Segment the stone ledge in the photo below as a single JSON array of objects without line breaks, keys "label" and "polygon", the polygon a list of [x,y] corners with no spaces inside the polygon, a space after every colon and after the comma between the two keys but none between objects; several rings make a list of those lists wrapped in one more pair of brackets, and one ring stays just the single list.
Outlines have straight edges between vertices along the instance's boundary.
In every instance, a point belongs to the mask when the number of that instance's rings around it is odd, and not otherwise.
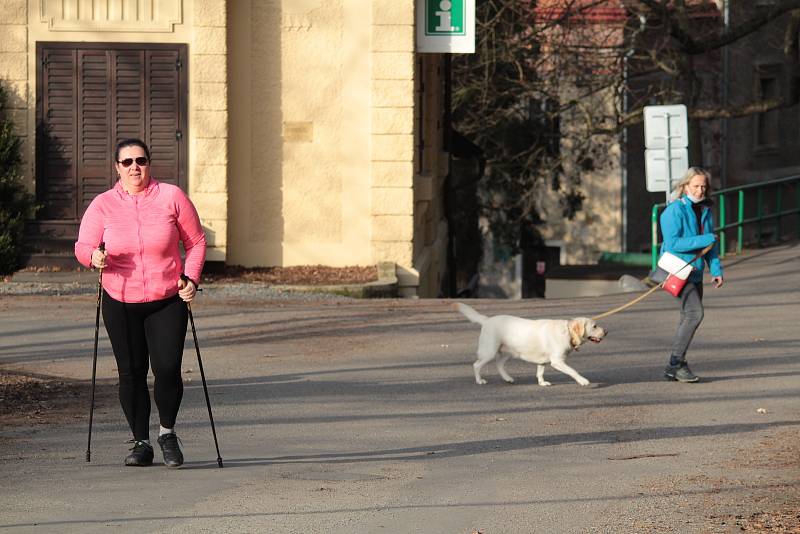
[{"label": "stone ledge", "polygon": [[396,275],[396,267],[395,262],[378,262],[378,280],[361,284],[338,284],[313,286],[307,285],[272,285],[271,288],[282,291],[289,292],[312,293],[324,293],[356,298],[393,298],[398,296],[398,279]]},{"label": "stone ledge", "polygon": [[271,285],[270,288],[289,293],[293,292],[298,293],[318,293],[331,294],[354,298],[393,298],[398,296],[397,281],[392,282],[388,280],[378,280],[378,281],[361,284],[331,285],[313,286],[291,285]]}]

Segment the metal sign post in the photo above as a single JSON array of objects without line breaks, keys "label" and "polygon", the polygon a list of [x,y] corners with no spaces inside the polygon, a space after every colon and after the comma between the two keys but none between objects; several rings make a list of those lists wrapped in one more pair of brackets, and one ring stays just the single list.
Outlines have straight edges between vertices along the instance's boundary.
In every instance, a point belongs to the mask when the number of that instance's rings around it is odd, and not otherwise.
[{"label": "metal sign post", "polygon": [[673,180],[684,173],[688,168],[688,124],[686,107],[682,105],[670,105],[666,106],[645,106],[644,112],[646,189],[651,192],[666,191],[666,202],[669,203]]}]

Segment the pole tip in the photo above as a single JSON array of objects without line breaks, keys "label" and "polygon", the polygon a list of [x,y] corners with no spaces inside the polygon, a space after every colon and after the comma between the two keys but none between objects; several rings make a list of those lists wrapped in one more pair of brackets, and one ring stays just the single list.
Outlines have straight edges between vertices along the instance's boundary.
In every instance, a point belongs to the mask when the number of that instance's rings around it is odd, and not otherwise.
[{"label": "pole tip", "polygon": [[219,469],[220,468],[223,468],[223,463],[221,458],[218,458],[217,460]]},{"label": "pole tip", "polygon": [[86,452],[86,462],[91,462],[91,453],[88,449]]}]

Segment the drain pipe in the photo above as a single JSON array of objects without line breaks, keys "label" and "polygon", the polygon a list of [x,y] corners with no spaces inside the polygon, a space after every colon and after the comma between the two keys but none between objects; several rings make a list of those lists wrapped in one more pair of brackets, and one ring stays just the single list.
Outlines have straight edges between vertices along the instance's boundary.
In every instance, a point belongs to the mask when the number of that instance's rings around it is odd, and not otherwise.
[{"label": "drain pipe", "polygon": [[[627,203],[628,159],[627,155],[628,149],[628,126],[622,128],[622,148],[620,152],[621,180],[621,217],[622,221],[621,236],[621,244],[620,249],[623,253],[627,252],[627,235],[628,231],[627,226]],[[628,108],[628,93],[627,89],[628,73],[628,60],[633,51],[633,47],[623,56],[623,72],[622,103],[623,117],[627,114]]]},{"label": "drain pipe", "polygon": [[[628,126],[622,128],[621,141],[622,145],[620,153],[621,179],[621,217],[622,221],[620,250],[624,253],[628,251],[627,243],[628,225],[627,217],[628,213],[627,201],[628,177],[628,159],[627,154],[628,148],[627,144],[628,140]],[[623,55],[623,75],[622,98],[622,105],[623,117],[628,113],[628,64],[629,58],[634,54],[634,41],[637,35],[643,32],[646,26],[647,21],[646,16],[639,14],[639,29],[633,32],[631,36],[631,45],[627,52]]]},{"label": "drain pipe", "polygon": [[[729,118],[723,117],[721,126],[722,150],[720,172],[720,189],[726,189],[728,181],[727,179],[728,167],[728,144]],[[723,48],[723,79],[722,98],[723,109],[727,109],[729,95],[730,59],[730,49],[727,43]],[[722,0],[724,30],[727,35],[730,29],[730,0]]]}]

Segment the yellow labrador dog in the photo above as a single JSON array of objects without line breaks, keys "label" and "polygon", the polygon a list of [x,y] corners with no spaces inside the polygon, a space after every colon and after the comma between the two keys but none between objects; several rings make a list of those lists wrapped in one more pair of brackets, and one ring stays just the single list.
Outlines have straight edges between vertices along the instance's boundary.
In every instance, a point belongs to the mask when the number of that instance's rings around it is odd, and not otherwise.
[{"label": "yellow labrador dog", "polygon": [[454,303],[454,307],[471,321],[482,325],[477,352],[477,361],[473,364],[476,384],[486,384],[486,380],[481,377],[481,370],[487,363],[496,358],[497,371],[506,382],[513,383],[514,379],[505,370],[506,363],[512,356],[536,364],[538,385],[548,386],[552,384],[544,380],[545,365],[549,363],[552,367],[572,377],[578,384],[585,386],[591,383],[566,363],[566,356],[588,340],[598,343],[604,338],[607,332],[596,324],[592,319],[581,317],[568,320],[530,320],[507,315],[488,317],[481,314],[463,303]]}]

